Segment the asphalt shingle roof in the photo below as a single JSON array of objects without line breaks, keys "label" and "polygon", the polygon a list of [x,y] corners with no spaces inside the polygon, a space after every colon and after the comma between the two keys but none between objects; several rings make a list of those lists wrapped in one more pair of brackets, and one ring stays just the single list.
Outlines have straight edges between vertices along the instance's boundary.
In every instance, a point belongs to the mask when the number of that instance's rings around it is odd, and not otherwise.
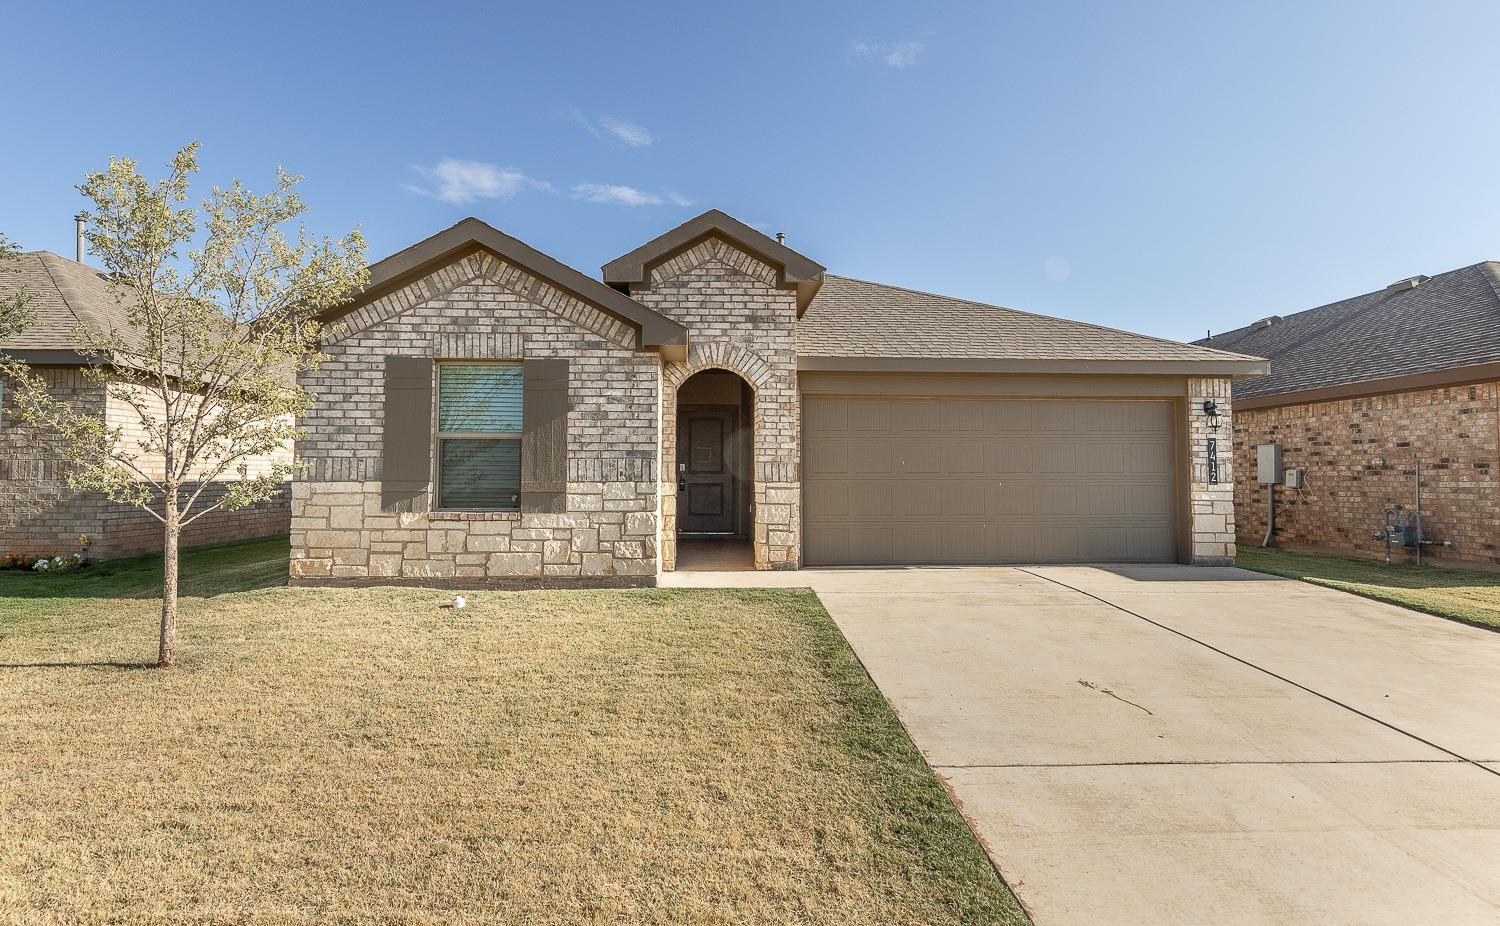
[{"label": "asphalt shingle roof", "polygon": [[1143,361],[1202,361],[1253,360],[1259,358],[1112,329],[1096,325],[848,278],[829,274],[798,325],[798,350],[803,356],[853,358],[965,358],[998,360]]},{"label": "asphalt shingle roof", "polygon": [[1487,261],[1434,276],[1413,288],[1391,292],[1384,289],[1265,322],[1260,322],[1196,342],[1202,345],[1257,354],[1271,359],[1271,374],[1233,384],[1235,397],[1261,397],[1444,370],[1500,361],[1500,263]]},{"label": "asphalt shingle roof", "polygon": [[0,340],[0,348],[15,350],[73,350],[79,347],[77,329],[81,326],[102,332],[129,329],[125,307],[119,301],[103,273],[98,270],[46,251],[19,254],[15,260],[0,264],[0,296],[10,296],[23,289],[32,294],[30,309],[36,314],[36,322],[8,339]]}]

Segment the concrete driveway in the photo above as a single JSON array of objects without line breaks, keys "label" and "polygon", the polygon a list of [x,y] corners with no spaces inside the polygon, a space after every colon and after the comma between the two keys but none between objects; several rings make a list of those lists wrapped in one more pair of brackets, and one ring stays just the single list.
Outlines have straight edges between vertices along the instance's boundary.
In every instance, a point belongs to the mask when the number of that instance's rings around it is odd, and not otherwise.
[{"label": "concrete driveway", "polygon": [[998,866],[1040,926],[1056,924],[1399,923],[1500,923],[1500,635],[1312,586],[1233,569],[1146,566],[807,570],[797,573],[676,573],[666,578],[674,586],[813,586],[937,772],[945,779]]}]

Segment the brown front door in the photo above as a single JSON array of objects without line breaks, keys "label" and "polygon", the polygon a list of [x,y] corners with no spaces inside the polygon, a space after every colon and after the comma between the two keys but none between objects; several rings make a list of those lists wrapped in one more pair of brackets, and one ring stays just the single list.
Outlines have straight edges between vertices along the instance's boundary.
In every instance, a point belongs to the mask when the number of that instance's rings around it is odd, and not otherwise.
[{"label": "brown front door", "polygon": [[737,411],[734,407],[716,406],[683,407],[679,417],[677,462],[678,466],[678,521],[680,533],[708,533],[731,534],[736,531],[736,494],[734,456]]}]

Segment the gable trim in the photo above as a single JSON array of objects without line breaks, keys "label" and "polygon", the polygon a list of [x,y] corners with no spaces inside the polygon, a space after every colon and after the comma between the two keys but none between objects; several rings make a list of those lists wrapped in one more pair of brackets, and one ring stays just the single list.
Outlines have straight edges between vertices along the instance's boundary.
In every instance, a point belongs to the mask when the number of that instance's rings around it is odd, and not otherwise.
[{"label": "gable trim", "polygon": [[606,283],[626,289],[633,285],[645,285],[651,267],[716,235],[724,238],[736,247],[776,268],[778,272],[778,287],[796,290],[798,316],[804,312],[821,286],[825,267],[719,210],[709,210],[603,266],[603,278]]},{"label": "gable trim", "polygon": [[638,347],[656,349],[669,359],[685,355],[689,336],[685,326],[645,307],[623,293],[585,275],[474,217],[470,217],[370,266],[370,280],[353,300],[319,314],[317,319],[326,324],[340,320],[376,300],[422,278],[441,273],[445,267],[478,252],[488,252],[568,294],[630,325],[637,333]]}]

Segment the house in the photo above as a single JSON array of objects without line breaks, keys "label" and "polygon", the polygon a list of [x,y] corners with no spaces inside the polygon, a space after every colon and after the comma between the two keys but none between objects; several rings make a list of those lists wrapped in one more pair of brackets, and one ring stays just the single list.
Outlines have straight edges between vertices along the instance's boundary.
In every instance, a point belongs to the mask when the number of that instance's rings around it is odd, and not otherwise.
[{"label": "house", "polygon": [[1254,463],[1257,444],[1281,444],[1284,468],[1307,470],[1305,488],[1276,488],[1276,544],[1365,555],[1384,555],[1383,527],[1386,509],[1396,508],[1402,524],[1416,505],[1420,472],[1423,533],[1440,544],[1423,545],[1422,556],[1453,563],[1500,564],[1500,474],[1500,262],[1483,262],[1433,276],[1410,277],[1369,293],[1283,317],[1271,317],[1198,343],[1268,357],[1273,365],[1271,375],[1233,383],[1237,526],[1242,544],[1266,539],[1268,488],[1257,483]]},{"label": "house", "polygon": [[[163,537],[159,521],[138,507],[112,502],[95,492],[74,492],[65,484],[66,463],[58,436],[15,420],[10,391],[0,381],[0,551],[50,555],[77,551],[86,537],[90,557],[109,558],[161,550]],[[80,352],[80,331],[90,329],[101,332],[129,329],[126,311],[100,270],[46,251],[24,253],[0,267],[0,299],[27,291],[36,322],[0,343],[0,351],[21,360],[44,381],[52,395],[98,414],[111,424],[126,429],[126,441],[138,416],[125,404],[82,375],[90,359]],[[184,529],[182,544],[193,545],[284,534],[289,530],[290,492],[285,490],[279,497],[234,511],[219,509],[206,514]],[[209,485],[200,498],[199,507],[211,506],[222,494],[222,482]],[[250,472],[265,471],[270,458],[247,460]]]},{"label": "house", "polygon": [[472,217],[373,265],[369,285],[353,302],[328,315],[327,362],[302,377],[315,402],[297,450],[306,467],[294,486],[291,571],[295,583],[649,584],[711,545],[717,562],[736,557],[760,570],[819,565],[1114,561],[1225,564],[1234,556],[1231,462],[1215,431],[1230,415],[1230,380],[1266,370],[1256,358],[831,275],[811,259],[719,211],[709,211],[603,266],[602,281],[579,272]]}]

